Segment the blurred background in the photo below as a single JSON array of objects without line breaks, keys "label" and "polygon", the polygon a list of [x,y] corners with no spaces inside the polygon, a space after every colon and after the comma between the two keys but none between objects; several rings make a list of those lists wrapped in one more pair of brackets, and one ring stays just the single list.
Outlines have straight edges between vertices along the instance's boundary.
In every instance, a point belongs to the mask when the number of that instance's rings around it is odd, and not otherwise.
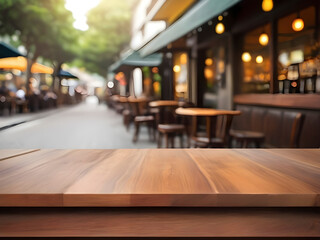
[{"label": "blurred background", "polygon": [[146,0],[0,0],[0,148],[137,148],[184,147],[320,147],[320,1],[310,0]]}]

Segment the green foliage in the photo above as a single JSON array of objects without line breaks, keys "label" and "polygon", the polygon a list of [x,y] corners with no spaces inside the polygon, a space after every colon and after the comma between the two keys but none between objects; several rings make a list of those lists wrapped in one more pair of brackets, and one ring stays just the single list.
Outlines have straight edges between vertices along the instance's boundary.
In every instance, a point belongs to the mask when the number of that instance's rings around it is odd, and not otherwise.
[{"label": "green foliage", "polygon": [[129,0],[118,0],[114,1],[106,0],[102,0],[99,5],[88,13],[88,20],[89,30],[83,33],[80,40],[80,49],[82,49],[80,56],[82,63],[89,71],[96,72],[102,75],[106,75],[108,66],[112,64],[123,48],[128,45],[130,38],[130,30],[131,26],[130,22],[131,18],[131,4],[135,1]]},{"label": "green foliage", "polygon": [[73,28],[73,20],[72,13],[65,8],[65,0],[0,0],[0,36],[9,36],[13,39],[16,39],[17,45],[23,45],[27,49],[28,55],[34,61],[40,56],[44,59],[49,59],[57,66],[75,59],[72,64],[80,67],[84,67],[91,72],[96,72],[102,75],[106,74],[108,66],[112,64],[116,59],[120,51],[128,45],[130,39],[131,17],[131,6],[136,2],[133,0],[101,0],[100,4],[88,13],[88,20],[89,30],[84,32],[79,31]]},{"label": "green foliage", "polygon": [[17,36],[19,41],[27,49],[28,55],[34,59],[41,55],[45,58],[60,62],[71,59],[74,54],[70,50],[70,45],[72,45],[77,38],[75,29],[72,27],[73,19],[71,12],[65,9],[63,0],[0,0],[0,34],[2,35]]}]

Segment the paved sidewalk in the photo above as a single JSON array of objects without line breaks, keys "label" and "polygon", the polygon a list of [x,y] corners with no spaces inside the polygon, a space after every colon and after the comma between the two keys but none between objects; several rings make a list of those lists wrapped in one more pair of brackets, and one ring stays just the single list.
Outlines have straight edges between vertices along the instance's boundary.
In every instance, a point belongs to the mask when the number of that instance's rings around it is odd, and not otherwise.
[{"label": "paved sidewalk", "polygon": [[[0,149],[10,149],[14,148],[23,149],[45,148],[72,149],[108,149],[131,148],[157,148],[156,142],[149,142],[148,132],[146,127],[142,127],[138,142],[132,143],[134,129],[133,125],[127,132],[123,124],[123,120],[122,115],[117,113],[113,110],[107,108],[105,104],[92,103],[89,97],[87,101],[72,107],[66,107],[65,111],[54,112],[45,112],[30,116],[32,120],[13,127],[7,128],[0,132]],[[17,120],[24,120],[17,117]],[[40,119],[33,119],[37,117]]]},{"label": "paved sidewalk", "polygon": [[44,110],[39,112],[33,113],[18,113],[13,115],[5,116],[0,116],[0,131],[11,127],[16,126],[20,124],[45,117],[59,112],[68,108],[69,107],[59,107],[61,108],[57,108],[48,110]]}]

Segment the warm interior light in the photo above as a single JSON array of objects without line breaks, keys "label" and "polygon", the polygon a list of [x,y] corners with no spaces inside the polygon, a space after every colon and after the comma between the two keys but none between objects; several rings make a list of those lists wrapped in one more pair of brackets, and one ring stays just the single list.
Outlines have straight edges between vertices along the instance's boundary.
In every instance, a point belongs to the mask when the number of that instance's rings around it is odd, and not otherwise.
[{"label": "warm interior light", "polygon": [[180,55],[180,62],[182,65],[187,64],[187,58],[188,58],[186,53],[184,53]]},{"label": "warm interior light", "polygon": [[181,67],[179,65],[175,65],[173,68],[173,70],[176,74],[177,73],[181,71]]},{"label": "warm interior light", "polygon": [[113,88],[114,87],[114,83],[110,81],[109,81],[107,85],[109,88]]},{"label": "warm interior light", "polygon": [[273,0],[263,0],[262,3],[262,7],[263,11],[268,12],[272,10],[273,8]]},{"label": "warm interior light", "polygon": [[156,74],[157,72],[158,74],[159,70],[157,67],[153,67],[152,69],[152,73]]},{"label": "warm interior light", "polygon": [[218,23],[215,28],[216,33],[218,34],[222,34],[225,30],[225,25],[224,27],[223,23]]},{"label": "warm interior light", "polygon": [[291,82],[291,86],[295,88],[296,86],[297,88],[297,82]]},{"label": "warm interior light", "polygon": [[262,59],[264,58],[260,55],[256,57],[256,61],[258,64],[262,63],[264,59]]},{"label": "warm interior light", "polygon": [[300,18],[296,18],[292,23],[292,29],[295,31],[299,31],[303,30],[304,26],[304,21]]},{"label": "warm interior light", "polygon": [[207,58],[205,61],[205,65],[207,66],[211,66],[213,64],[213,60],[211,58]]},{"label": "warm interior light", "polygon": [[219,17],[218,15],[218,20],[221,21],[223,20],[223,16],[221,14]]},{"label": "warm interior light", "polygon": [[242,55],[242,61],[245,62],[250,62],[251,61],[251,57],[250,53],[246,52],[245,51]]},{"label": "warm interior light", "polygon": [[269,38],[267,34],[266,33],[262,33],[259,37],[259,42],[262,46],[266,46],[268,44],[269,40]]},{"label": "warm interior light", "polygon": [[206,79],[212,79],[213,77],[213,72],[211,68],[205,68],[204,73]]}]

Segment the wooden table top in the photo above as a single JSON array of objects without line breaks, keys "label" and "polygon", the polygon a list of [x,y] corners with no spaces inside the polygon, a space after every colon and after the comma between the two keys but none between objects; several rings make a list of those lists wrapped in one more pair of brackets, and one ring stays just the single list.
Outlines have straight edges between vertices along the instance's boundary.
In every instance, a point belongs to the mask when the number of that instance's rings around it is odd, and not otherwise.
[{"label": "wooden table top", "polygon": [[5,206],[129,206],[233,206],[237,207],[260,206],[320,206],[320,149],[166,149],[141,149],[97,150],[51,150],[14,151],[0,150],[0,156],[6,156],[0,162],[0,207]]},{"label": "wooden table top", "polygon": [[176,114],[180,115],[193,116],[209,116],[226,115],[239,115],[242,113],[239,111],[223,110],[207,108],[180,108],[176,109]]},{"label": "wooden table top", "polygon": [[144,97],[139,97],[137,98],[133,97],[129,97],[128,96],[127,101],[133,103],[147,102],[150,100],[148,98]]},{"label": "wooden table top", "polygon": [[156,100],[158,101],[153,101],[149,103],[149,106],[152,107],[163,107],[178,106],[182,106],[180,105],[184,103],[182,102],[171,100]]}]

